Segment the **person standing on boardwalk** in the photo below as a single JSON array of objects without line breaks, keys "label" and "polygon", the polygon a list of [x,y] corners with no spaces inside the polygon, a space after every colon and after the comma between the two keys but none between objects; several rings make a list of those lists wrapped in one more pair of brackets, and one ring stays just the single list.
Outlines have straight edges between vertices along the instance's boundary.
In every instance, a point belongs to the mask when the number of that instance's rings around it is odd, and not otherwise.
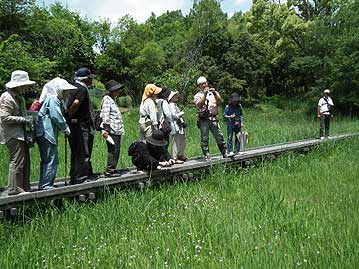
[{"label": "person standing on boardwalk", "polygon": [[117,166],[120,155],[121,136],[124,134],[124,126],[123,122],[122,115],[118,106],[115,101],[116,97],[120,96],[120,90],[125,86],[114,80],[109,80],[105,85],[106,90],[107,94],[103,97],[101,105],[101,112],[100,116],[102,120],[100,127],[101,129],[102,135],[106,140],[108,156],[107,161],[107,166],[105,174],[107,176],[113,176],[117,175]]},{"label": "person standing on boardwalk", "polygon": [[140,127],[140,134],[141,140],[145,140],[152,135],[152,131],[159,129],[158,122],[158,110],[156,102],[156,98],[159,93],[161,93],[162,89],[153,84],[147,84],[142,97],[142,101],[140,107],[140,117],[139,121]]},{"label": "person standing on boardwalk", "polygon": [[76,90],[76,87],[70,84],[65,80],[58,77],[48,82],[45,87],[56,94],[48,95],[42,102],[41,108],[38,115],[38,119],[35,130],[36,141],[37,141],[39,148],[41,160],[40,169],[40,174],[39,189],[53,189],[59,163],[58,142],[58,134],[59,130],[63,131],[67,137],[71,134],[70,130],[63,115],[64,113],[64,108],[62,102],[68,95],[70,90]]},{"label": "person standing on boardwalk", "polygon": [[14,195],[22,193],[25,193],[30,190],[30,162],[29,149],[27,144],[26,129],[32,125],[33,121],[32,116],[27,116],[25,100],[22,94],[28,90],[35,82],[30,80],[27,72],[20,70],[12,72],[11,81],[6,84],[7,91],[2,94],[0,98],[0,143],[6,145],[10,159],[9,163],[8,182],[8,195]]},{"label": "person standing on boardwalk", "polygon": [[330,97],[330,93],[331,93],[329,89],[325,89],[324,92],[324,96],[319,100],[317,110],[317,116],[320,120],[320,139],[328,138],[329,136],[330,122],[332,116],[333,118],[332,112],[334,105],[332,98]]},{"label": "person standing on boardwalk", "polygon": [[164,88],[163,88],[160,94],[159,93],[156,99],[156,102],[158,110],[157,116],[159,123],[159,130],[160,130],[164,133],[165,139],[168,142],[165,147],[168,148],[170,136],[170,134],[172,130],[172,117],[171,112],[169,108],[169,104],[168,99],[171,93],[171,90]]},{"label": "person standing on boardwalk", "polygon": [[200,90],[194,97],[194,103],[198,109],[198,114],[197,124],[200,129],[201,137],[201,146],[205,161],[206,160],[210,160],[208,141],[209,141],[209,131],[211,131],[216,141],[218,147],[223,157],[227,158],[226,149],[224,138],[220,128],[219,122],[217,118],[218,111],[218,107],[221,103],[222,99],[218,92],[214,88],[210,88],[209,89],[207,79],[202,76],[197,79],[197,84]]},{"label": "person standing on boardwalk", "polygon": [[176,163],[182,163],[186,161],[185,152],[186,141],[185,130],[186,124],[183,118],[184,112],[180,110],[176,103],[179,101],[179,95],[177,91],[172,91],[168,99],[169,101],[169,108],[171,113],[172,119],[172,126],[171,137],[170,141],[172,141],[172,156],[176,161]]},{"label": "person standing on boardwalk", "polygon": [[[242,107],[240,103],[240,97],[237,93],[233,93],[231,96],[229,103],[225,108],[224,111],[224,118],[227,123],[227,141],[228,156],[231,157],[239,153],[240,147],[240,142],[237,135],[239,134],[243,125],[243,112]],[[234,132],[235,142],[235,148],[233,153],[233,134]]]},{"label": "person standing on boardwalk", "polygon": [[93,176],[93,171],[91,161],[91,157],[95,131],[93,121],[93,109],[88,90],[92,85],[92,81],[95,76],[88,68],[84,67],[77,70],[75,74],[75,82],[74,86],[78,89],[71,92],[69,99],[67,102],[67,119],[71,132],[71,136],[69,136],[69,142],[71,150],[70,184],[76,184],[81,183]]}]

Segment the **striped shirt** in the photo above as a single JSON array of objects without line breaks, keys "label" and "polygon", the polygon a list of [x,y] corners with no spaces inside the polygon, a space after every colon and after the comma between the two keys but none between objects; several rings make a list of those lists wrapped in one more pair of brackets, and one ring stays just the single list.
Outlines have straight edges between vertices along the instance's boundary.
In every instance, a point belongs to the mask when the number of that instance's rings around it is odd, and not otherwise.
[{"label": "striped shirt", "polygon": [[105,95],[102,100],[101,112],[100,116],[102,120],[101,127],[102,128],[112,134],[117,135],[122,135],[125,133],[122,115],[116,103],[110,96],[106,95]]}]

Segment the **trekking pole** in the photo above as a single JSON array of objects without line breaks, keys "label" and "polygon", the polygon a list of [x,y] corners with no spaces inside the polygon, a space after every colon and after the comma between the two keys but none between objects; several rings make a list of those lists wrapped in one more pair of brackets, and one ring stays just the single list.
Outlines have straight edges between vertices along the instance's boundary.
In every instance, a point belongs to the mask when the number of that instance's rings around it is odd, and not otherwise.
[{"label": "trekking pole", "polygon": [[66,156],[64,156],[65,174],[65,186],[67,186],[67,179],[68,175],[67,166],[67,158],[68,160],[67,155],[67,138],[65,134],[64,139],[65,148],[64,155]]}]

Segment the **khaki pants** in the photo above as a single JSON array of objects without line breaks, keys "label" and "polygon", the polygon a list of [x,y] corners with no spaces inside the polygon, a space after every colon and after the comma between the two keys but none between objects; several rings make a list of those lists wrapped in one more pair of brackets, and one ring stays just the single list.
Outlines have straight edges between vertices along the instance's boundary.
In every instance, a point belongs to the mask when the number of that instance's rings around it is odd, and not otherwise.
[{"label": "khaki pants", "polygon": [[186,139],[185,134],[174,134],[176,135],[172,135],[170,141],[172,141],[172,156],[174,159],[183,158],[185,157],[185,151]]},{"label": "khaki pants", "polygon": [[18,186],[26,191],[30,191],[30,163],[29,150],[27,144],[23,141],[15,139],[10,139],[6,144],[9,154],[9,163],[8,186],[8,191],[15,191]]}]

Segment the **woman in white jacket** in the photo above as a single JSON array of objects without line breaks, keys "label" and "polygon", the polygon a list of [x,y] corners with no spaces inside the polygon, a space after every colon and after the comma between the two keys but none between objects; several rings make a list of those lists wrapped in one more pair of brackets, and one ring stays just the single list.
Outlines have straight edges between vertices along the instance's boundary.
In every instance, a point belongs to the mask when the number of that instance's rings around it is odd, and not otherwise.
[{"label": "woman in white jacket", "polygon": [[176,163],[182,163],[186,161],[185,152],[186,141],[185,132],[186,123],[183,119],[184,112],[180,110],[177,104],[179,97],[178,92],[172,91],[168,98],[169,103],[169,107],[171,114],[172,119],[171,123],[172,125],[171,138],[170,140],[172,144],[172,156],[176,161]]}]

